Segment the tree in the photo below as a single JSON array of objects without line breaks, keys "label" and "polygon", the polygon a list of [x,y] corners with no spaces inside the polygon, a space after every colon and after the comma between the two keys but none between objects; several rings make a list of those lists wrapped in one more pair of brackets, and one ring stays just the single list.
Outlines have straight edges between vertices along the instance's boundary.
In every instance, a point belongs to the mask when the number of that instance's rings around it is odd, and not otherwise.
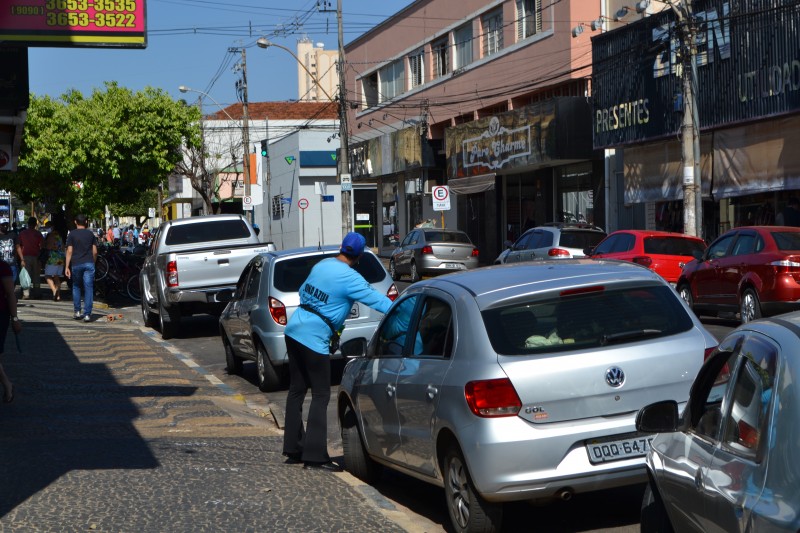
[{"label": "tree", "polygon": [[118,216],[127,217],[134,217],[136,220],[135,224],[138,228],[149,218],[148,213],[150,208],[156,207],[158,203],[158,192],[153,189],[148,189],[126,203],[117,203],[108,205],[110,212]]},{"label": "tree", "polygon": [[136,93],[112,83],[105,83],[105,90],[95,89],[89,99],[77,91],[70,91],[57,99],[32,96],[23,137],[18,172],[9,178],[6,186],[24,200],[41,200],[50,205],[66,204],[70,210],[77,210],[98,217],[106,204],[128,203],[165,180],[181,160],[181,146],[199,146],[198,110],[173,99],[161,89],[147,88]]}]

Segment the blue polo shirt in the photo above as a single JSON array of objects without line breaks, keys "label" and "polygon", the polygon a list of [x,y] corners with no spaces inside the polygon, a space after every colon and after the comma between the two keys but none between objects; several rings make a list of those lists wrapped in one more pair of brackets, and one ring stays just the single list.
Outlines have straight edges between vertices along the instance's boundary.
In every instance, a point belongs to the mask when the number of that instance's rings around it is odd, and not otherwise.
[{"label": "blue polo shirt", "polygon": [[[360,302],[382,313],[386,313],[393,302],[389,298],[375,289],[354,269],[345,263],[335,258],[327,258],[316,264],[299,290],[300,302],[314,308],[330,320],[337,329],[341,328],[354,302]],[[331,331],[328,325],[318,316],[299,307],[291,316],[285,330],[285,334],[312,350],[318,353],[327,355]]]}]

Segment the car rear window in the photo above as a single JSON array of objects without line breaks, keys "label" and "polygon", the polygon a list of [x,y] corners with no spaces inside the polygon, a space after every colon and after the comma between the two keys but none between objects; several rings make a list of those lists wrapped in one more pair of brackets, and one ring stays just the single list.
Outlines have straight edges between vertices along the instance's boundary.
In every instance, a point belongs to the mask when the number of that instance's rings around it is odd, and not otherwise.
[{"label": "car rear window", "polygon": [[702,253],[705,249],[705,244],[700,241],[678,237],[646,237],[644,240],[644,252],[648,254],[653,254],[685,256],[692,256],[696,252]]},{"label": "car rear window", "polygon": [[426,242],[452,242],[469,244],[471,242],[469,238],[465,233],[457,232],[431,231],[424,231]]},{"label": "car rear window", "polygon": [[771,232],[772,236],[776,243],[778,249],[786,251],[793,250],[791,251],[800,250],[800,232]]},{"label": "car rear window", "polygon": [[562,230],[558,245],[562,247],[584,249],[584,248],[596,246],[606,235],[598,231],[570,231]]},{"label": "car rear window", "polygon": [[[332,251],[328,253],[323,253],[307,256],[290,258],[276,262],[273,278],[273,284],[278,291],[285,292],[297,292],[308,276],[313,266],[323,259],[337,256],[338,252]],[[361,258],[355,268],[370,284],[382,282],[386,276],[385,270],[376,257],[366,252]]]},{"label": "car rear window", "polygon": [[166,245],[179,245],[194,244],[204,242],[243,239],[250,238],[250,232],[246,224],[243,220],[214,220],[188,224],[175,225],[170,228],[165,238]]},{"label": "car rear window", "polygon": [[482,314],[491,344],[496,352],[505,355],[522,355],[617,345],[673,335],[693,328],[692,320],[672,289],[662,285],[649,286],[606,290],[603,286],[592,287],[586,292],[555,298],[518,303],[505,307],[486,310]]}]

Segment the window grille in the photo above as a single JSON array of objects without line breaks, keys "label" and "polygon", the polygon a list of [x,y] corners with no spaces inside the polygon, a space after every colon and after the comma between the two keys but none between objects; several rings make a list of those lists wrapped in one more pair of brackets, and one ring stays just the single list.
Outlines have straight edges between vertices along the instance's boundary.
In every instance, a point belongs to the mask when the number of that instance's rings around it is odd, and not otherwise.
[{"label": "window grille", "polygon": [[498,9],[489,13],[482,18],[483,34],[483,56],[485,57],[498,53],[503,47],[503,27],[502,10]]},{"label": "window grille", "polygon": [[520,41],[542,31],[541,0],[516,0],[517,18],[516,23],[517,29],[517,41]]},{"label": "window grille", "polygon": [[433,77],[436,78],[443,76],[449,72],[449,43],[447,38],[441,39],[433,43],[431,48],[433,64]]},{"label": "window grille", "polygon": [[410,88],[414,88],[423,84],[424,82],[424,63],[423,59],[424,57],[423,50],[420,49],[408,56],[409,68]]},{"label": "window grille", "polygon": [[472,62],[473,39],[472,22],[455,30],[454,35],[455,63],[454,68],[461,69]]}]

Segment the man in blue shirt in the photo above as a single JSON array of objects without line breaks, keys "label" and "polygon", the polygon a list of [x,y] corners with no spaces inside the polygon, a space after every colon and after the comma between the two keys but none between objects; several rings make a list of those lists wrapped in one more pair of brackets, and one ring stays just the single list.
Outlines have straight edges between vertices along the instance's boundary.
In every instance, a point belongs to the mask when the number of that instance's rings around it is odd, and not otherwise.
[{"label": "man in blue shirt", "polygon": [[[287,398],[283,452],[290,462],[303,462],[305,467],[337,472],[342,468],[331,462],[327,447],[327,407],[331,396],[330,345],[333,330],[340,332],[355,300],[385,314],[392,302],[387,296],[374,289],[353,267],[357,264],[365,248],[365,237],[355,232],[349,232],[343,240],[339,255],[321,261],[315,265],[299,291],[301,305],[291,316],[285,330],[285,338],[289,362],[290,384]],[[312,397],[305,430],[302,421],[302,405],[309,387]]]}]

